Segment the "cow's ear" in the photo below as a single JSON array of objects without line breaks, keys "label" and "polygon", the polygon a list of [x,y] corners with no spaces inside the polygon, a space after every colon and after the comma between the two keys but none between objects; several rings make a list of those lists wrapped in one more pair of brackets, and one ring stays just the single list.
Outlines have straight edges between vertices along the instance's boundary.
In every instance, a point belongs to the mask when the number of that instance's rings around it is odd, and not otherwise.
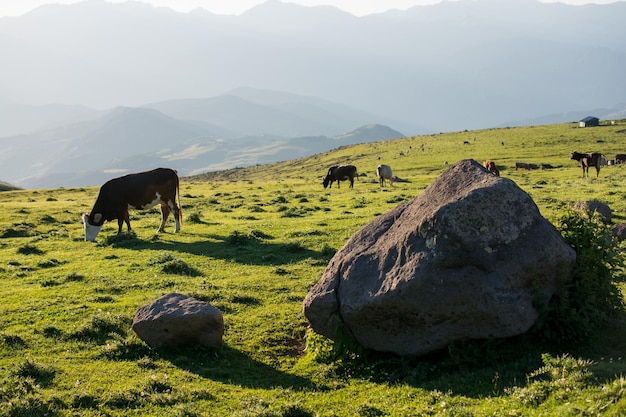
[{"label": "cow's ear", "polygon": [[96,224],[100,223],[100,221],[102,218],[102,214],[100,213],[96,213],[94,216],[94,221]]}]

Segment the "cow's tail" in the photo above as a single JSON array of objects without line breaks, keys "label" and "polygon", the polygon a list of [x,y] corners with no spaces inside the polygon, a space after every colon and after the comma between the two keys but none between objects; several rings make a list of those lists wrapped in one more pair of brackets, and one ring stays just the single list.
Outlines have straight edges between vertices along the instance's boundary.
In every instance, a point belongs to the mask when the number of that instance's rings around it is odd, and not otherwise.
[{"label": "cow's tail", "polygon": [[179,175],[176,172],[176,193],[178,202],[179,222],[182,229],[183,219],[182,206],[180,200]]}]

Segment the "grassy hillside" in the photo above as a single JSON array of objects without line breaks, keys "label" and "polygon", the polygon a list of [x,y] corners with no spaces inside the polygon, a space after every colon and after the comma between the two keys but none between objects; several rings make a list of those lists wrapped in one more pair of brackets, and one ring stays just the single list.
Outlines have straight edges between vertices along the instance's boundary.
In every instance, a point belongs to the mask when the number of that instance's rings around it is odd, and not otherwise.
[{"label": "grassy hillside", "polygon": [[[117,224],[106,224],[96,244],[84,242],[80,214],[91,210],[98,188],[12,191],[0,193],[0,274],[2,278],[0,336],[0,416],[61,416],[359,416],[454,415],[477,416],[620,415],[626,413],[626,401],[621,399],[624,387],[626,335],[623,317],[618,317],[588,345],[573,346],[567,351],[538,349],[492,349],[488,343],[473,354],[466,349],[420,359],[375,356],[355,364],[346,355],[331,359],[332,343],[309,332],[300,307],[309,288],[317,281],[331,257],[353,233],[376,216],[417,195],[450,164],[464,158],[496,160],[502,176],[510,178],[531,195],[546,218],[553,221],[571,201],[597,199],[612,207],[615,222],[625,221],[624,191],[626,166],[604,166],[598,178],[585,179],[568,153],[598,151],[608,156],[625,151],[623,125],[584,129],[571,124],[422,136],[347,147],[297,160],[182,179],[181,190],[184,218],[182,233],[154,235],[160,220],[156,211],[130,213],[135,234],[115,235]],[[152,351],[129,328],[136,309],[168,292],[180,292],[208,301],[223,312],[225,323],[224,347],[217,350],[195,348]],[[329,165],[353,162],[362,174],[353,188],[323,189],[321,179]],[[375,181],[375,167],[382,162],[390,164],[401,179],[393,188],[381,189]],[[552,170],[514,171],[514,161],[552,164]]]}]

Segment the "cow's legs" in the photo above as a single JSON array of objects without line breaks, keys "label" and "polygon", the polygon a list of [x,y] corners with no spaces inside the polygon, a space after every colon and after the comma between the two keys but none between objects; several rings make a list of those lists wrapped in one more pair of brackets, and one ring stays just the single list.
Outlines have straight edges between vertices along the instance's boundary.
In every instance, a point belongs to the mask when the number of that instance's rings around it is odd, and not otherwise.
[{"label": "cow's legs", "polygon": [[[129,214],[128,210],[126,210],[124,218],[125,224],[126,222],[128,232],[132,231],[131,230],[130,222],[129,218]],[[120,227],[120,232],[121,230],[121,225]]]},{"label": "cow's legs", "polygon": [[169,201],[168,205],[174,216],[175,220],[175,233],[181,232],[180,231],[181,225],[181,221],[182,213],[180,207],[177,206],[175,202]]},{"label": "cow's legs", "polygon": [[122,228],[125,221],[128,230],[130,233],[131,229],[129,218],[129,213],[127,209],[123,214],[118,217],[118,234],[122,233]]},{"label": "cow's legs", "polygon": [[167,204],[161,204],[161,211],[162,217],[160,226],[157,232],[163,232],[164,230],[167,219],[171,210],[170,209]]}]

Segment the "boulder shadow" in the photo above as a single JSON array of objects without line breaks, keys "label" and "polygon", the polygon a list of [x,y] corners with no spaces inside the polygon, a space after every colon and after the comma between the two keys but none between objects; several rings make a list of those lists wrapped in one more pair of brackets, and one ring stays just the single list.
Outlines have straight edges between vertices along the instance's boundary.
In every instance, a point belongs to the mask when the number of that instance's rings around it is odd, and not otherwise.
[{"label": "boulder shadow", "polygon": [[309,390],[320,390],[319,386],[310,380],[306,378],[280,371],[266,364],[262,363],[227,345],[223,345],[220,349],[198,346],[154,349],[154,354],[159,358],[167,361],[178,368],[207,379],[228,384],[240,385],[247,388],[264,389],[289,388],[296,391]]}]

